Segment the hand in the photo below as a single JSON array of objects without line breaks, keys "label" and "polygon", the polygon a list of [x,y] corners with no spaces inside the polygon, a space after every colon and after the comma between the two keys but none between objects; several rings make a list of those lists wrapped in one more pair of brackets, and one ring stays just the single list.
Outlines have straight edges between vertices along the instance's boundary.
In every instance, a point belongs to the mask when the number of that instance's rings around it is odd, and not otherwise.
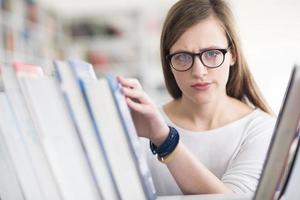
[{"label": "hand", "polygon": [[131,113],[135,126],[140,137],[145,137],[151,140],[154,144],[158,146],[163,143],[169,133],[169,129],[158,110],[152,101],[148,96],[143,90],[140,83],[137,79],[128,79],[118,76],[117,78],[122,86],[123,91],[126,98],[126,101],[131,111]]}]

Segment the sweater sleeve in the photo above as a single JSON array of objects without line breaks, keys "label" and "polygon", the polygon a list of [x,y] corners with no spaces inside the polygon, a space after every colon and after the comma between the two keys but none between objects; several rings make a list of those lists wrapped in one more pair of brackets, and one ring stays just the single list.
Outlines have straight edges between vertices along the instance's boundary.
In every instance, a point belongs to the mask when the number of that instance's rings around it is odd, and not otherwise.
[{"label": "sweater sleeve", "polygon": [[275,119],[269,116],[260,117],[253,120],[245,129],[245,135],[241,144],[240,150],[237,153],[229,163],[227,168],[224,174],[221,179],[224,184],[231,188],[234,193],[254,193],[261,175],[262,170],[263,166],[270,142],[273,132],[275,123]]}]

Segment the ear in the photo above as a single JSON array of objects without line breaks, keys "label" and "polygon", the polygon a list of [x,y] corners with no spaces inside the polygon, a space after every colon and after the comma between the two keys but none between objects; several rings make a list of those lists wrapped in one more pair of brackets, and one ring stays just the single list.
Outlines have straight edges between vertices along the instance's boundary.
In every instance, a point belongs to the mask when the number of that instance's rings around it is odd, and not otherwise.
[{"label": "ear", "polygon": [[233,66],[236,62],[236,51],[234,47],[230,49],[230,50],[231,59],[230,66]]}]

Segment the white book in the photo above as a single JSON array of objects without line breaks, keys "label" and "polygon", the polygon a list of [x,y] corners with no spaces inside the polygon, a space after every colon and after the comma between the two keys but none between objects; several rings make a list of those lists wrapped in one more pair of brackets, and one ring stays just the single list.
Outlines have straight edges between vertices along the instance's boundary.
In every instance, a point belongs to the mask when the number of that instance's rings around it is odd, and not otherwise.
[{"label": "white book", "polygon": [[[0,127],[0,181],[0,199],[21,200],[25,199],[19,179],[17,173],[6,144],[5,141],[3,129],[4,128]],[[9,127],[12,126],[10,132],[6,131],[5,134],[13,132],[14,134],[15,127],[16,125],[13,117],[13,113],[9,104],[6,94],[0,91],[0,118],[5,120],[5,126]],[[14,121],[10,121],[11,118]]]},{"label": "white book", "polygon": [[299,101],[300,97],[300,66],[295,66],[291,74],[290,79],[276,124],[270,145],[260,180],[255,195],[254,200],[267,199],[275,199],[280,191],[280,184],[284,181],[285,169],[287,169],[290,150],[293,143],[297,137],[299,128],[300,111],[299,107],[300,103]]},{"label": "white book", "polygon": [[[2,134],[3,140],[7,147],[9,155],[13,163],[14,168],[16,171],[17,177],[24,193],[25,199],[39,200],[44,198],[43,193],[42,195],[41,189],[37,181],[36,175],[34,172],[32,163],[27,151],[24,141],[16,123],[14,114],[11,111],[8,105],[8,101],[6,97],[2,92],[0,95],[0,130]],[[12,180],[12,183],[6,183],[9,184],[14,184],[14,180]]]},{"label": "white book", "polygon": [[110,90],[109,85],[106,79],[99,79],[101,80],[89,81],[83,81],[82,85],[84,94],[86,95],[86,101],[90,108],[94,121],[101,136],[101,140],[106,150],[114,177],[115,177],[117,186],[120,192],[121,198],[125,200],[140,199],[138,200],[148,199],[147,195],[144,191],[142,183],[137,170],[136,171],[135,159],[132,155],[132,150],[128,141],[126,134],[119,116],[117,108]]},{"label": "white book", "polygon": [[124,95],[121,91],[120,85],[116,79],[112,76],[107,76],[107,81],[108,81],[113,98],[118,111],[120,121],[122,122],[122,126],[126,134],[128,143],[131,148],[132,157],[135,159],[135,163],[136,169],[139,174],[140,180],[142,182],[144,191],[147,195],[148,199],[156,199],[156,192],[150,171],[148,167],[146,159],[143,155],[141,145],[131,116],[130,111],[125,99]]},{"label": "white book", "polygon": [[[69,106],[71,115],[78,134],[83,143],[87,156],[90,167],[95,179],[95,183],[98,187],[103,199],[110,199],[114,200],[119,198],[118,193],[109,165],[105,152],[103,147],[99,141],[100,139],[95,130],[81,91],[79,83],[79,78],[94,80],[96,79],[95,75],[92,70],[90,65],[86,63],[78,61],[69,61],[69,64],[65,62],[56,61],[55,64],[56,73],[56,77],[64,94],[65,100]],[[82,77],[75,77],[76,75]]]},{"label": "white book", "polygon": [[23,116],[22,117],[19,122],[22,126],[23,133],[28,150],[31,157],[35,172],[36,172],[40,187],[41,187],[45,197],[43,198],[50,200],[57,200],[62,199],[61,193],[53,174],[53,172],[45,153],[43,146],[40,140],[40,135],[38,131],[38,127],[33,118],[30,107],[26,105],[25,97],[22,93],[20,83],[19,81],[20,77],[25,77],[36,78],[44,76],[42,68],[40,66],[22,63],[13,63],[14,75],[16,80],[11,82],[16,82],[14,98],[18,98],[18,106],[14,106],[17,115]]},{"label": "white book", "polygon": [[[31,170],[25,173],[32,174],[33,178],[29,179],[20,177],[20,182],[24,192],[25,197],[30,199],[34,199],[33,194],[35,194],[37,199],[43,198],[44,199],[60,199],[59,193],[57,189],[49,166],[39,142],[36,131],[35,131],[30,117],[22,95],[21,94],[16,77],[11,67],[6,66],[2,68],[3,76],[3,81],[5,90],[13,112],[15,117],[15,128],[18,128],[19,139],[22,140],[24,150],[22,150],[22,154],[26,154],[26,161]],[[23,168],[22,164],[20,165],[16,165],[16,169]],[[23,175],[18,173],[18,177]],[[30,185],[34,183],[34,186]]]},{"label": "white book", "polygon": [[69,115],[61,93],[54,79],[49,77],[35,78],[31,78],[21,77],[20,82],[21,88],[28,104],[31,108],[33,116],[37,123],[41,141],[59,187],[60,187],[62,196],[64,200],[80,200],[84,199],[95,200],[100,198],[100,196],[94,182],[87,162],[86,161],[86,156]]},{"label": "white book", "polygon": [[291,155],[293,155],[293,159],[289,170],[286,182],[282,191],[281,190],[282,196],[279,198],[284,200],[295,199],[300,199],[300,192],[298,188],[300,184],[300,145],[299,141],[300,133],[300,129],[298,129],[298,137],[296,147],[294,150],[296,151]]},{"label": "white book", "polygon": [[93,80],[97,79],[95,72],[92,65],[89,63],[85,62],[81,60],[71,59],[69,59],[68,62],[69,66],[71,66],[71,68],[76,77],[84,80],[85,79],[93,79]]}]

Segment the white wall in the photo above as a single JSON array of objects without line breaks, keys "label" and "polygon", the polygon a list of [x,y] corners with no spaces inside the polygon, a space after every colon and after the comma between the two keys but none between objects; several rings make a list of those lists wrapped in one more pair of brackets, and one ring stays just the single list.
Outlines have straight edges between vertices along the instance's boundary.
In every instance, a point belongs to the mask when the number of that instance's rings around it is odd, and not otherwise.
[{"label": "white wall", "polygon": [[260,88],[273,109],[277,114],[280,108],[288,81],[292,66],[296,60],[300,61],[300,1],[294,0],[287,0],[283,1],[275,0],[253,1],[246,1],[232,0],[232,7],[236,17],[243,46],[251,69]]}]

